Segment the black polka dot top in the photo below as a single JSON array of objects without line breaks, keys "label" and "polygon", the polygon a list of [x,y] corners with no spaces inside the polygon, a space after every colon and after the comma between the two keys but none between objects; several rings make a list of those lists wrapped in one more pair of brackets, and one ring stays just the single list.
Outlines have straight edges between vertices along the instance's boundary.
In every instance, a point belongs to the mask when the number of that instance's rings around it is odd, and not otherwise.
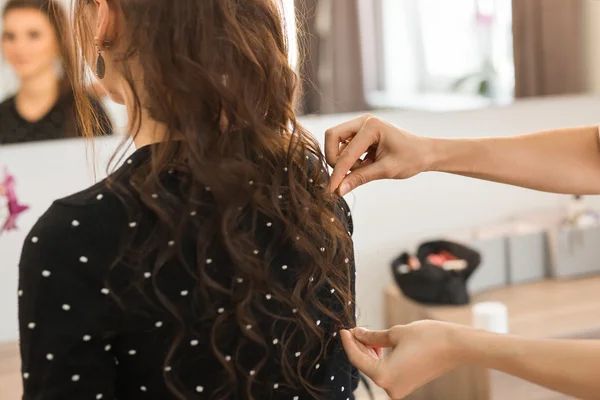
[{"label": "black polka dot top", "polygon": [[[60,98],[48,112],[37,121],[29,121],[23,118],[19,113],[16,106],[14,96],[7,99],[0,104],[0,145],[66,138],[80,136],[77,131],[77,126],[75,122],[75,108],[72,94]],[[102,105],[96,99],[91,99],[93,105],[101,122],[103,131],[108,135],[112,135],[113,129],[112,124]]]},{"label": "black polka dot top", "polygon": [[[22,251],[18,294],[24,400],[118,400],[179,399],[168,388],[173,381],[185,399],[223,399],[223,386],[230,388],[228,399],[249,399],[247,385],[252,380],[252,397],[256,399],[306,400],[315,398],[327,400],[351,400],[358,383],[358,373],[350,364],[343,350],[337,329],[329,326],[324,318],[314,315],[314,326],[322,330],[328,344],[322,354],[303,354],[303,341],[298,339],[289,340],[285,329],[268,329],[273,325],[265,313],[254,324],[225,331],[217,337],[220,353],[216,354],[210,342],[211,330],[218,318],[235,322],[237,309],[225,300],[200,311],[206,317],[196,318],[182,334],[178,319],[158,308],[147,306],[146,302],[155,300],[155,286],[184,317],[198,314],[197,290],[202,281],[190,278],[184,262],[170,264],[156,273],[151,267],[139,277],[130,274],[124,264],[115,264],[124,234],[135,228],[142,235],[152,224],[152,215],[143,213],[133,221],[119,199],[108,187],[106,180],[84,191],[54,202],[28,235]],[[269,254],[270,276],[283,281],[296,281],[299,255],[284,246]],[[242,278],[234,276],[224,253],[202,254],[212,279],[245,285]],[[146,146],[136,151],[112,176],[126,183],[130,172],[149,160],[151,152]],[[301,386],[286,385],[285,370],[294,372],[301,359],[303,368],[308,368],[309,384],[320,393],[315,397]],[[292,320],[297,317],[296,309],[281,308],[268,291],[263,295],[265,307]],[[350,307],[354,316],[354,260],[346,258],[345,263],[352,277],[352,304],[335,304],[334,290],[323,291],[319,296],[330,296],[331,307]],[[339,216],[349,233],[353,230],[347,204],[341,199]],[[255,233],[268,238],[277,226],[265,219]],[[183,244],[183,260],[195,260],[198,256],[195,246]],[[260,344],[239,345],[240,336],[250,337],[253,333],[264,339]],[[233,389],[229,383],[226,369],[232,371],[238,379]],[[175,340],[179,345],[170,365],[166,363]],[[291,354],[288,365],[282,365],[281,351]],[[206,216],[200,211],[190,213],[190,217],[202,221]],[[261,257],[266,248],[257,248],[251,256]],[[128,303],[124,307],[117,298]]]}]

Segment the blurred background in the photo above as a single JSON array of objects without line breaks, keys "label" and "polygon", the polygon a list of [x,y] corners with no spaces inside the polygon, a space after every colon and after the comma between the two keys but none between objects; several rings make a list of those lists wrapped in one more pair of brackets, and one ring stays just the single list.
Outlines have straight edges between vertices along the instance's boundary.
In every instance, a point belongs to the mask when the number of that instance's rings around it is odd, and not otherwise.
[{"label": "blurred background", "polygon": [[[600,124],[600,0],[283,0],[291,52],[290,61],[301,77],[303,95],[298,105],[300,120],[322,145],[324,130],[367,111],[420,135],[450,138],[499,137],[562,127]],[[426,318],[472,324],[470,305],[434,307],[412,299],[401,289],[402,276],[394,262],[402,252],[415,253],[419,245],[432,239],[444,238],[467,245],[481,256],[481,262],[467,284],[471,305],[484,300],[500,302],[507,307],[506,331],[536,337],[600,338],[600,212],[600,198],[541,193],[459,177],[431,173],[403,182],[384,181],[372,183],[347,196],[353,215],[355,230],[354,238],[358,273],[357,298],[360,325],[376,329]],[[31,33],[49,21],[35,22],[24,15],[9,22],[5,14],[1,20],[3,56],[0,66],[0,154],[0,183],[6,168],[20,202],[30,207],[17,218],[17,229],[0,233],[0,400],[19,398],[17,299],[18,264],[22,242],[31,227],[53,200],[84,189],[106,175],[108,161],[126,132],[126,111],[91,87],[90,92],[111,119],[111,136],[95,138],[93,144],[76,138],[61,122],[68,116],[70,104],[53,101],[19,108],[14,106],[15,93],[50,90],[61,80],[60,60],[48,48],[14,46],[18,29],[28,23],[38,28],[21,31],[33,44],[38,39]],[[433,383],[410,398],[471,400],[496,399],[559,400],[568,398],[496,373],[466,369]],[[7,213],[0,193],[0,228]],[[27,65],[40,62],[39,74],[27,72]],[[59,0],[67,7],[70,0]]]},{"label": "blurred background", "polygon": [[[286,13],[292,61],[305,81],[301,112],[308,114],[322,114],[380,109],[411,109],[441,112],[481,108],[509,104],[518,98],[597,92],[600,88],[600,57],[596,56],[600,15],[600,5],[594,0],[454,0],[450,2],[442,0],[282,0]],[[10,64],[3,58],[0,71],[0,98],[8,97],[18,90],[19,80]],[[71,0],[56,0],[67,6]]]}]

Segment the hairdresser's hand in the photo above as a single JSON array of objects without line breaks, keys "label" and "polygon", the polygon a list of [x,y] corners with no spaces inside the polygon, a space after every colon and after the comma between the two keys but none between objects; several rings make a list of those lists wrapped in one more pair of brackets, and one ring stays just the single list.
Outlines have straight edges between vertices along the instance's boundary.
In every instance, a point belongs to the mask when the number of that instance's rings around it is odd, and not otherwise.
[{"label": "hairdresser's hand", "polygon": [[411,177],[425,171],[430,167],[431,152],[431,141],[414,135],[407,131],[390,124],[371,115],[365,115],[330,129],[325,132],[325,152],[327,161],[334,169],[331,179],[330,190],[332,192],[339,188],[340,195],[344,195],[359,186],[371,181],[379,179],[402,179]]},{"label": "hairdresser's hand", "polygon": [[[385,331],[368,331],[362,328],[357,328],[350,331],[342,331],[341,335],[344,347],[351,363],[387,392],[392,399],[401,399],[427,383],[442,375],[457,366],[460,354],[456,349],[452,338],[458,330],[464,328],[456,325],[432,321],[421,321],[404,326],[397,326]],[[379,348],[392,348],[392,352],[382,357],[372,350]]]}]

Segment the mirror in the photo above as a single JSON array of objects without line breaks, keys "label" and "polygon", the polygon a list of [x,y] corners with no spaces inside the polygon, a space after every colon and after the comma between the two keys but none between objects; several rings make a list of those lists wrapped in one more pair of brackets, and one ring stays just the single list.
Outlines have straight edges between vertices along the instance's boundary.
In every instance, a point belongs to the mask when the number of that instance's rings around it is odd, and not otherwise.
[{"label": "mirror", "polygon": [[[366,111],[374,109],[411,109],[441,112],[475,109],[509,104],[518,99],[529,97],[569,95],[600,92],[600,59],[594,50],[600,46],[600,2],[593,0],[352,0],[277,0],[283,5],[292,65],[301,77],[303,95],[298,108],[299,114],[323,114]],[[0,144],[74,136],[72,131],[59,133],[61,121],[68,120],[68,112],[54,112],[52,101],[15,102],[14,94],[27,89],[19,75],[26,66],[16,65],[17,60],[24,57],[26,46],[18,45],[19,54],[10,53],[17,33],[2,25],[4,58],[0,66],[0,99],[4,99],[0,111]],[[123,132],[126,118],[124,108],[102,98],[101,104],[113,121],[113,132]],[[51,79],[62,80],[59,58],[37,55],[26,63],[46,61],[46,85],[51,86]],[[44,20],[34,26],[40,36],[43,25],[52,34],[52,22],[43,15],[35,16],[29,9],[29,17],[20,16],[22,34],[27,34],[26,24],[36,19]],[[14,120],[28,126],[41,119],[37,133],[19,129]],[[70,0],[54,0],[67,8]],[[15,25],[4,15],[0,22]],[[3,10],[11,1],[0,0]],[[41,0],[26,0],[34,4]]]},{"label": "mirror", "polygon": [[[78,136],[75,105],[70,83],[63,68],[62,54],[66,53],[68,48],[61,38],[66,36],[64,30],[69,28],[67,9],[68,0],[7,0],[0,3],[2,11],[0,29],[2,33],[1,47],[3,58],[0,83],[0,144],[9,144],[74,137]],[[101,89],[90,87],[89,96],[102,124],[102,130],[109,135],[115,132],[114,126],[103,102]]]},{"label": "mirror", "polygon": [[594,55],[600,46],[600,2],[592,0],[381,0],[296,0],[298,18],[307,33],[301,34],[301,48],[309,52],[304,61],[303,75],[311,83],[305,86],[304,111],[308,113],[333,113],[361,111],[365,109],[413,109],[431,111],[452,111],[482,108],[508,104],[521,98],[568,95],[595,92],[598,87],[600,63]]}]

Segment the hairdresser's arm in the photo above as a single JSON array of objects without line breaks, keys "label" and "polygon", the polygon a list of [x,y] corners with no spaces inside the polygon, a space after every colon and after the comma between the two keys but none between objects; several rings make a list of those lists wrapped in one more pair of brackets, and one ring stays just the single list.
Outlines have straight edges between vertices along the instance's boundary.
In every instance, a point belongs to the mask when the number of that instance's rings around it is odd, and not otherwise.
[{"label": "hairdresser's arm", "polygon": [[[423,385],[460,365],[472,365],[502,371],[548,388],[583,399],[600,399],[600,381],[597,376],[600,369],[600,341],[550,340],[538,340],[506,335],[500,335],[461,326],[431,321],[424,321],[405,326],[398,326],[386,331],[374,332],[356,329],[352,332],[342,331],[343,343],[351,362],[387,391],[392,398],[402,398]],[[392,351],[384,357],[378,357],[369,348],[392,347]]]},{"label": "hairdresser's arm", "polygon": [[[371,116],[366,115],[333,128],[326,132],[326,154],[328,162],[335,167],[331,181],[331,191],[339,187],[341,194],[345,194],[356,187],[373,180],[390,178],[404,179],[426,171],[446,172],[550,192],[577,194],[600,194],[600,141],[598,127],[568,128],[512,137],[471,139],[439,139],[423,138]],[[365,161],[358,160],[366,153]],[[349,170],[353,171],[347,176]]]}]

